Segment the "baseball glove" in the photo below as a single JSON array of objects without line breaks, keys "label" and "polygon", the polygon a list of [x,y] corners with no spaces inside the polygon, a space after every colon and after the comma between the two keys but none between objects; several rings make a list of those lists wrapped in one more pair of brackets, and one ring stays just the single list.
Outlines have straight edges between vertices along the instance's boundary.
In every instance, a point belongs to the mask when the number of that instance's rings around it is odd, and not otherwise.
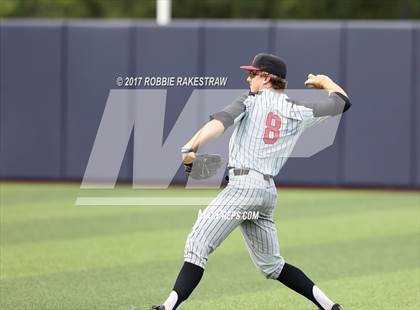
[{"label": "baseball glove", "polygon": [[185,173],[190,177],[197,180],[203,180],[211,177],[215,175],[217,171],[221,166],[223,161],[221,156],[217,154],[196,154],[196,159],[192,163],[186,164],[184,162]]}]

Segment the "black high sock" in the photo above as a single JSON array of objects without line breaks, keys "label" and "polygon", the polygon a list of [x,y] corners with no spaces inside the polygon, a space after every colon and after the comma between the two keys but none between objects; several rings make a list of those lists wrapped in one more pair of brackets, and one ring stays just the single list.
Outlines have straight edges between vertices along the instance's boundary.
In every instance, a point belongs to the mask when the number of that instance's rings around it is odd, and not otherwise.
[{"label": "black high sock", "polygon": [[178,299],[175,305],[174,309],[176,309],[181,303],[187,299],[199,283],[204,273],[204,269],[198,266],[188,262],[184,262],[184,264],[178,276],[173,289],[178,295]]},{"label": "black high sock", "polygon": [[313,295],[313,289],[314,283],[299,269],[291,265],[286,263],[283,268],[277,280],[289,288],[302,295],[311,301],[321,309],[323,308],[317,301]]}]

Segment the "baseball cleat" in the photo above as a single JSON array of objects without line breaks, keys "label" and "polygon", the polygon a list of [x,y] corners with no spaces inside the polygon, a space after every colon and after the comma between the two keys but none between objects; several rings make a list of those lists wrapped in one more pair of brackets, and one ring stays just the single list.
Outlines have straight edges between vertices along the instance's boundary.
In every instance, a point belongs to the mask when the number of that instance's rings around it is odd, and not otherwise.
[{"label": "baseball cleat", "polygon": [[[332,310],[342,310],[342,307],[338,304],[334,304],[331,309]],[[319,308],[319,310],[324,310],[320,308]]]},{"label": "baseball cleat", "polygon": [[[342,307],[338,304],[334,304],[331,309],[332,310],[342,310]],[[319,310],[324,310],[320,308],[319,308]]]},{"label": "baseball cleat", "polygon": [[165,310],[165,306],[163,305],[158,305],[160,306],[153,305],[151,309],[152,310]]}]

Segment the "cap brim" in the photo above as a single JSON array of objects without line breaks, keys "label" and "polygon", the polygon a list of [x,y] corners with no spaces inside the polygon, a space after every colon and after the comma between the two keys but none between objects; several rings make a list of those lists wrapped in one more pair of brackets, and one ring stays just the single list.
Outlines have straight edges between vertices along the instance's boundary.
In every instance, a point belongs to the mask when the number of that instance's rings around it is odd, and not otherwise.
[{"label": "cap brim", "polygon": [[253,66],[240,66],[240,69],[251,71],[256,70],[262,70]]}]

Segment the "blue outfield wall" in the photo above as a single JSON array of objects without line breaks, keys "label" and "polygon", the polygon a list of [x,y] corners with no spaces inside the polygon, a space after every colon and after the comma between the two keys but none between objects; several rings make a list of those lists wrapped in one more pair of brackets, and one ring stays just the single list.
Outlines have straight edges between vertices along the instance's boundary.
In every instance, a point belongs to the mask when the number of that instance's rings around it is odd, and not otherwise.
[{"label": "blue outfield wall", "polygon": [[416,28],[415,32],[413,36],[415,43],[413,46],[413,56],[415,59],[416,64],[413,68],[412,73],[412,93],[414,98],[412,101],[412,108],[413,112],[412,123],[412,128],[413,132],[411,144],[413,150],[412,155],[412,161],[414,166],[412,170],[413,171],[412,175],[413,183],[420,187],[420,85],[420,24],[418,24]]},{"label": "blue outfield wall", "polygon": [[[342,84],[341,45],[341,40],[342,24],[335,22],[306,23],[302,24],[297,22],[295,23],[279,23],[275,29],[274,46],[274,53],[282,56],[288,62],[288,87],[292,89],[303,89],[308,73],[323,73],[328,75],[335,80]],[[282,183],[303,184],[301,183],[310,184],[336,185],[340,184],[340,152],[341,138],[343,134],[343,129],[340,125],[334,144],[323,151],[310,158],[291,158],[279,174],[279,181]]]},{"label": "blue outfield wall", "polygon": [[[62,104],[66,110],[66,124],[64,133],[66,142],[64,162],[65,166],[62,177],[73,179],[80,179],[85,170],[110,89],[115,87],[115,77],[119,75],[124,76],[129,75],[130,65],[130,23],[111,23],[107,24],[87,23],[80,24],[71,22],[64,27],[67,45],[63,50],[63,56],[66,60],[66,80],[63,86],[66,90],[66,99]],[[120,177],[128,180],[131,174],[130,154],[129,150],[120,170]]]},{"label": "blue outfield wall", "polygon": [[[197,23],[178,23],[171,27],[158,27],[153,23],[139,23],[135,27],[134,53],[133,76],[160,76],[164,77],[173,76],[202,76],[202,70],[200,66],[202,60],[200,57],[201,44],[201,26]],[[162,144],[165,141],[192,92],[192,88],[176,88],[170,87],[167,91],[167,103],[165,111],[165,117]],[[174,182],[185,182],[186,178],[185,173],[179,168],[174,178]],[[193,122],[198,122],[199,116],[196,120],[190,120]],[[197,128],[200,124],[197,123]]]},{"label": "blue outfield wall", "polygon": [[360,184],[360,183],[385,185],[389,184],[402,185],[410,184],[411,167],[414,167],[411,161],[411,117],[412,113],[411,70],[414,65],[412,51],[413,38],[412,34],[413,28],[409,25],[370,24],[359,23],[347,26],[346,55],[346,78],[347,89],[355,103],[352,113],[348,114],[347,121],[345,125],[345,176],[344,181],[349,184]]},{"label": "blue outfield wall", "polygon": [[[251,61],[255,53],[268,51],[284,57],[288,65],[289,89],[301,88],[308,73],[327,73],[344,86],[352,99],[353,107],[343,118],[333,145],[312,157],[305,159],[290,159],[276,179],[278,184],[420,187],[420,77],[420,24],[415,22],[342,22],[196,21],[177,21],[167,27],[158,27],[152,21],[135,22],[77,21],[65,22],[5,20],[0,23],[0,179],[31,179],[80,180],[85,170],[110,89],[115,88],[116,76],[227,76],[229,89],[247,88],[246,75],[238,67]],[[168,88],[163,143],[192,91],[192,88]],[[120,180],[130,181],[132,174],[133,147],[130,141],[120,173]],[[182,183],[185,179],[181,166],[173,181]],[[204,116],[198,115],[195,121],[198,129]]]},{"label": "blue outfield wall", "polygon": [[62,77],[62,24],[55,22],[38,22],[22,24],[18,22],[9,22],[1,24],[0,33],[1,45],[0,58],[0,100],[0,174],[2,178],[15,178],[19,179],[34,178],[58,179],[62,177],[61,170],[61,139],[63,133],[60,129],[62,124],[62,89],[61,85]]}]

